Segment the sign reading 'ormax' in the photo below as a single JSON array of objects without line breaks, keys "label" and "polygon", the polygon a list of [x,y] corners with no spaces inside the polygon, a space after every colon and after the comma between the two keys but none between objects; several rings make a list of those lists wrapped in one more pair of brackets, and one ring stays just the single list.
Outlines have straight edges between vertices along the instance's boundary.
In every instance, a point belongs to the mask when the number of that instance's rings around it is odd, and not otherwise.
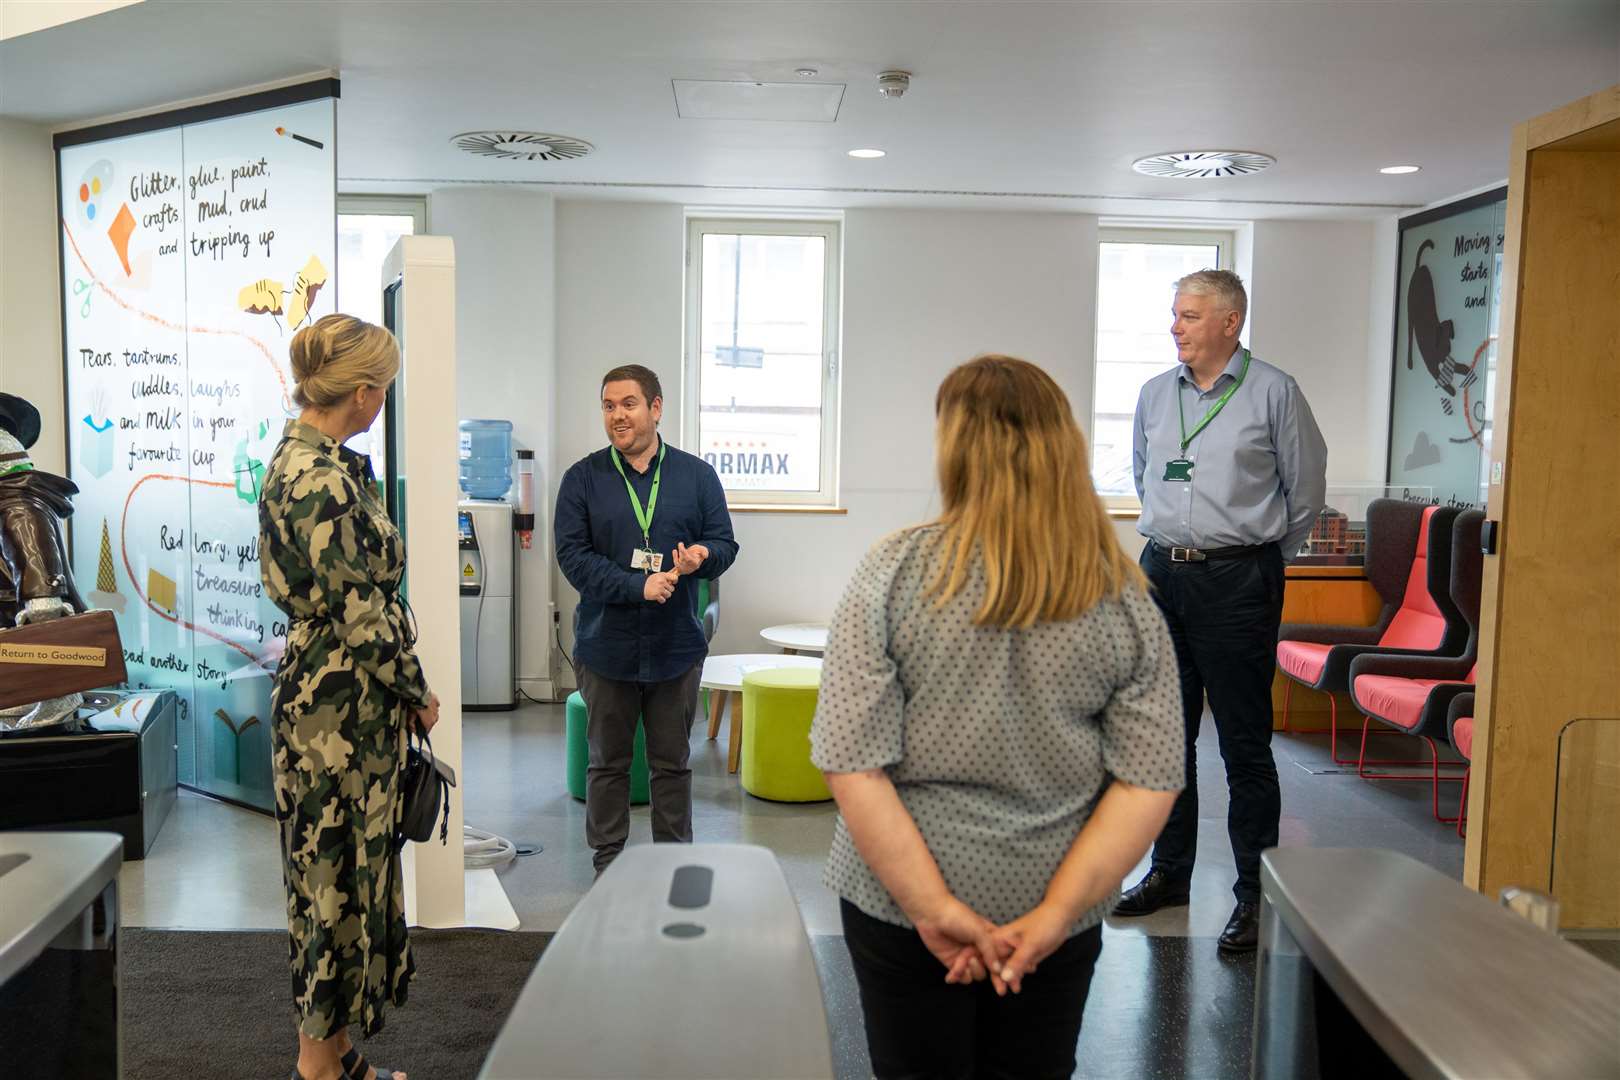
[{"label": "sign reading 'ormax'", "polygon": [[759,475],[786,475],[789,471],[789,454],[769,452],[709,452],[704,454],[704,458],[724,480],[728,476]]},{"label": "sign reading 'ormax'", "polygon": [[714,408],[703,411],[698,443],[703,460],[714,469],[724,488],[729,491],[812,492],[819,488],[822,463],[820,410],[788,411],[783,410]]}]

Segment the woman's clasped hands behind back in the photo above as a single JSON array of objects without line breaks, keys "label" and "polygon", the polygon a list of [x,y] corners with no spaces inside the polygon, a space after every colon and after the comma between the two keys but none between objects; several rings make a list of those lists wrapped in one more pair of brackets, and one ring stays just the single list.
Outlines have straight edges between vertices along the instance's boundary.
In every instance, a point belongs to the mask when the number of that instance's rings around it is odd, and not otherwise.
[{"label": "woman's clasped hands behind back", "polygon": [[998,995],[1020,992],[1022,977],[1035,971],[1040,963],[1067,939],[1073,920],[1046,902],[1005,926],[996,926],[954,897],[947,897],[937,911],[915,925],[924,943],[946,968],[946,983],[964,984],[989,978]]}]

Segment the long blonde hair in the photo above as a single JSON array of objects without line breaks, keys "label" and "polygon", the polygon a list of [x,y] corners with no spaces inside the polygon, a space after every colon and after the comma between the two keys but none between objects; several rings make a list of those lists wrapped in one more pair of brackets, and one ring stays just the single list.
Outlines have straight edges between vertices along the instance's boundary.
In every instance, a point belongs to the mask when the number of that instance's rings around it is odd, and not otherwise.
[{"label": "long blonde hair", "polygon": [[300,330],[293,336],[289,350],[295,385],[292,396],[295,404],[302,408],[330,409],[361,387],[386,388],[399,371],[400,355],[397,341],[387,329],[349,315],[333,313]]},{"label": "long blonde hair", "polygon": [[1026,628],[1038,622],[1074,619],[1103,599],[1115,597],[1126,587],[1146,588],[1146,578],[1121,547],[1091,481],[1088,449],[1063,392],[1048,374],[1028,361],[1001,355],[983,355],[955,368],[940,386],[936,400],[938,473],[942,499],[943,557],[928,591],[941,605],[965,588],[973,562],[983,563],[987,594],[973,622],[1005,628]]}]

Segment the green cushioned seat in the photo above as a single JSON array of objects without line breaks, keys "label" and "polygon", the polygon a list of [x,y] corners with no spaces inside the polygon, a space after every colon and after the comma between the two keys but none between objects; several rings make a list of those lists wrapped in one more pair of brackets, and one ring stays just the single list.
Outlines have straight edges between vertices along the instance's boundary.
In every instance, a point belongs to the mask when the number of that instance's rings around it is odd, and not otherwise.
[{"label": "green cushioned seat", "polygon": [[[566,776],[568,791],[573,798],[583,800],[586,796],[589,755],[587,736],[588,719],[586,706],[582,695],[576,691],[568,697],[566,707]],[[630,800],[633,806],[647,804],[650,800],[644,731],[638,718],[630,775]]]},{"label": "green cushioned seat", "polygon": [[785,802],[826,801],[832,797],[821,772],[810,761],[810,730],[818,699],[820,672],[819,668],[781,668],[750,672],[743,677],[743,712],[741,778],[743,789],[760,798]]}]

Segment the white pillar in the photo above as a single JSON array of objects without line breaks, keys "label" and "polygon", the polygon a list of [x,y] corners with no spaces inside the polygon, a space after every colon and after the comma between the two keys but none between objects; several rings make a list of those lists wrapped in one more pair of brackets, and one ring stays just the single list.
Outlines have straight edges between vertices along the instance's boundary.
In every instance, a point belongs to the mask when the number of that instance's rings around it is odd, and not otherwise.
[{"label": "white pillar", "polygon": [[436,755],[455,770],[461,786],[451,791],[448,843],[406,844],[407,905],[416,924],[432,927],[466,926],[462,801],[467,781],[462,769],[462,730],[456,513],[459,500],[454,247],[449,236],[406,236],[399,241],[385,262],[383,284],[403,283],[395,318],[404,354],[397,390],[400,432],[396,440],[399,474],[405,479],[404,522],[407,553],[406,590],[418,627],[417,651],[430,687],[441,700],[441,718],[431,734]]}]

